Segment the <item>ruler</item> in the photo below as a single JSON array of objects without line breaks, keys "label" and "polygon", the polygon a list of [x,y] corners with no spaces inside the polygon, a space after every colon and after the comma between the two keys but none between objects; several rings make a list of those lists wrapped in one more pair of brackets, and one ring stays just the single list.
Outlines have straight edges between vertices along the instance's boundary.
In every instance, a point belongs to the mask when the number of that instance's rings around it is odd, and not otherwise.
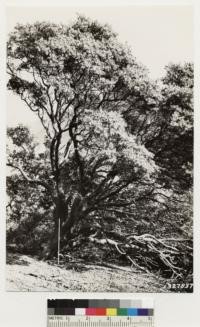
[{"label": "ruler", "polygon": [[154,318],[145,316],[143,317],[139,317],[137,316],[133,317],[127,316],[129,317],[109,316],[105,317],[93,316],[69,316],[59,315],[61,316],[55,315],[48,315],[48,327],[154,327]]}]

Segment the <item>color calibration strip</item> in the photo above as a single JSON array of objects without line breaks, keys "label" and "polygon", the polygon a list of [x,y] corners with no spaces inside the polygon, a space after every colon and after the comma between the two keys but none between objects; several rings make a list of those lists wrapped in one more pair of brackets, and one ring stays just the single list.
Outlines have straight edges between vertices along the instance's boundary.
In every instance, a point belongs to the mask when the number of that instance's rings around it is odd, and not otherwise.
[{"label": "color calibration strip", "polygon": [[58,299],[56,300],[48,300],[48,315],[52,315],[63,316],[61,315],[72,316],[74,315],[79,316],[153,316],[154,312],[153,307],[153,302],[150,298],[143,301],[141,300],[101,300],[68,300]]},{"label": "color calibration strip", "polygon": [[93,299],[89,300],[78,299],[74,300],[65,300],[61,299],[53,300],[48,300],[48,318],[47,327],[154,327],[154,318],[153,301],[149,298],[141,300],[133,299],[135,300],[110,300],[106,299],[94,300]]}]

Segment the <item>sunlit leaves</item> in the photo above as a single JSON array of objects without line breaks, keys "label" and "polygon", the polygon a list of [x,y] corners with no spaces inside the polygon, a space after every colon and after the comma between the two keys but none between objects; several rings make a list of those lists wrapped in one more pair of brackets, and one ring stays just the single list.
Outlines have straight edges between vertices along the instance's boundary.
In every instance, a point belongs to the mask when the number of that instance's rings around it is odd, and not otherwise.
[{"label": "sunlit leaves", "polygon": [[[23,217],[28,224],[22,227],[23,233],[30,227],[40,236],[41,230],[45,230],[51,218],[50,230],[53,225],[56,233],[57,219],[61,219],[61,228],[63,232],[62,242],[68,242],[70,233],[78,232],[81,224],[86,226],[86,222],[95,228],[97,222],[101,229],[105,228],[101,220],[107,220],[107,229],[112,228],[111,221],[116,223],[115,228],[122,233],[143,233],[149,228],[154,232],[157,221],[159,227],[163,227],[162,232],[170,232],[173,224],[171,218],[173,214],[177,232],[179,222],[185,234],[190,226],[188,219],[187,204],[179,214],[177,203],[180,197],[191,184],[192,161],[193,81],[192,65],[169,65],[166,69],[166,74],[162,81],[151,81],[145,68],[137,62],[128,46],[121,44],[116,35],[109,26],[100,24],[79,15],[76,20],[68,26],[42,22],[33,24],[18,25],[10,35],[8,43],[8,88],[22,99],[30,109],[37,114],[46,134],[44,144],[37,145],[26,127],[20,126],[8,130],[8,162],[14,169],[8,179],[8,192],[14,206],[11,215],[14,221]],[[42,220],[42,225],[37,222]]]}]

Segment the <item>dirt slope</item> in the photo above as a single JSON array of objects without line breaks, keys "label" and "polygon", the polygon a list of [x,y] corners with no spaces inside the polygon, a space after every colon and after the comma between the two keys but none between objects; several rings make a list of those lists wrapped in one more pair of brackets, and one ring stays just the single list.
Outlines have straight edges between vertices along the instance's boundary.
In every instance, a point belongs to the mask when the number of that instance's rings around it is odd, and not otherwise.
[{"label": "dirt slope", "polygon": [[29,256],[21,255],[9,255],[7,260],[6,283],[6,287],[7,291],[63,291],[96,292],[161,292],[166,291],[164,288],[166,281],[159,279],[159,280],[154,276],[128,269],[128,271],[121,270],[99,266],[84,265],[72,267],[70,268],[66,263],[66,267],[60,267],[55,265],[51,265],[46,262],[38,260]]}]

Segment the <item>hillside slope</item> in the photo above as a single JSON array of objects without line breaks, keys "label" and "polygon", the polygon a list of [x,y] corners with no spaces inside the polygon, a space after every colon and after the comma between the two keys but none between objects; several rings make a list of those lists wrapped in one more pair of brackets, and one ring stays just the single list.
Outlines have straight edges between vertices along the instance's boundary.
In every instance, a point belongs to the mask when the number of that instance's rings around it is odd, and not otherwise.
[{"label": "hillside slope", "polygon": [[23,255],[10,254],[7,259],[6,284],[6,291],[63,291],[96,292],[161,292],[166,291],[164,287],[167,281],[158,279],[154,276],[136,271],[129,268],[119,267],[119,269],[112,268],[95,265],[85,265],[81,264],[72,266],[69,264],[64,267],[62,266],[52,265],[44,261],[39,261],[38,259]]}]

